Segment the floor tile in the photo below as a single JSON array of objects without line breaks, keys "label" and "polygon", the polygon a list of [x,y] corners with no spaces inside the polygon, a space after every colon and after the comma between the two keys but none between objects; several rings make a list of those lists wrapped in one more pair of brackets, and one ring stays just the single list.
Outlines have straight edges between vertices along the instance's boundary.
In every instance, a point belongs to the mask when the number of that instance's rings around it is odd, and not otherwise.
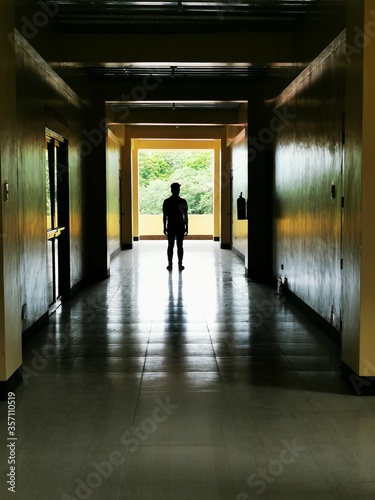
[{"label": "floor tile", "polygon": [[[340,348],[287,299],[270,286],[253,282],[244,275],[244,261],[215,242],[187,240],[185,244],[186,269],[181,274],[175,268],[170,274],[165,270],[166,241],[144,241],[134,244],[133,250],[120,252],[111,262],[111,277],[83,289],[51,315],[49,323],[28,341],[24,348],[23,385],[16,391],[17,467],[17,498],[32,500],[82,498],[106,500],[245,500],[257,498],[264,500],[327,500],[366,499],[375,497],[375,398],[355,397],[353,389],[341,379]],[[0,453],[0,497],[5,499],[7,464],[6,454]],[[6,448],[6,402],[0,402],[0,446]]]}]

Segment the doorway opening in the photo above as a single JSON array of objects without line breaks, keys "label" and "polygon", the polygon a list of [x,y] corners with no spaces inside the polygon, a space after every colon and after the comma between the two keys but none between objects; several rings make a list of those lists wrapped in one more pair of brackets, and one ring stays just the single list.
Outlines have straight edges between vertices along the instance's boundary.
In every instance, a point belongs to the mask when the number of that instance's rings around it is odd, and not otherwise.
[{"label": "doorway opening", "polygon": [[70,261],[69,238],[69,180],[68,157],[68,144],[66,139],[46,127],[45,132],[45,160],[46,182],[46,229],[47,251],[48,281],[48,299],[50,314],[59,306],[61,302],[70,292]]},{"label": "doorway opening", "polygon": [[213,170],[214,154],[213,150],[145,150],[138,151],[139,193],[139,230],[140,238],[144,239],[151,235],[158,235],[160,231],[160,217],[163,201],[171,195],[170,186],[174,181],[181,184],[183,197],[188,200],[190,227],[190,232],[193,237],[212,239],[213,235]]},{"label": "doorway opening", "polygon": [[171,195],[170,186],[175,181],[181,184],[181,192],[180,196],[186,199],[189,207],[189,234],[186,239],[219,239],[220,181],[220,140],[133,140],[132,155],[133,190],[133,236],[135,241],[149,239],[164,239],[162,220],[162,209],[163,201]]}]

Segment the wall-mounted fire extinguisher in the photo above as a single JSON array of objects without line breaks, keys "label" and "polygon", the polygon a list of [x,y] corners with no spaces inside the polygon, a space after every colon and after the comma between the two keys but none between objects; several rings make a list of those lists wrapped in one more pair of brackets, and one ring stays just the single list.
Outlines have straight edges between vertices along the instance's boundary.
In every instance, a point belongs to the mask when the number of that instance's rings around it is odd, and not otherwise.
[{"label": "wall-mounted fire extinguisher", "polygon": [[242,192],[241,192],[239,197],[237,200],[237,219],[239,220],[243,220],[247,219],[246,212],[246,202],[245,198],[242,197]]}]

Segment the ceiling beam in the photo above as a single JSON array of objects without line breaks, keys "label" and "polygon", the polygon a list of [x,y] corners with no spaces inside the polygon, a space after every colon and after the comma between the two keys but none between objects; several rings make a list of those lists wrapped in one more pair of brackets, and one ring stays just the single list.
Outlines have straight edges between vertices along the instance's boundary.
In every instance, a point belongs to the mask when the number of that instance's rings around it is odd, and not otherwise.
[{"label": "ceiling beam", "polygon": [[195,140],[204,139],[221,139],[225,137],[226,127],[207,127],[203,126],[199,127],[181,126],[177,128],[172,126],[125,126],[125,134],[129,134],[132,138],[147,139],[161,139],[170,138],[191,139]]},{"label": "ceiling beam", "polygon": [[288,63],[293,62],[293,37],[291,33],[285,32],[248,32],[234,33],[223,33],[177,34],[172,35],[160,34],[145,35],[135,34],[63,34],[63,56],[60,62],[81,64],[126,63],[137,62],[170,63],[177,62],[184,63],[251,63],[256,65],[270,63]]},{"label": "ceiling beam", "polygon": [[188,108],[182,109],[173,106],[173,103],[170,104],[170,108],[150,109],[129,109],[125,102],[121,107],[116,106],[112,108],[110,104],[107,105],[107,120],[111,123],[140,124],[168,124],[177,125],[181,124],[202,125],[233,125],[238,124],[238,110],[227,110],[211,108],[197,109]]}]

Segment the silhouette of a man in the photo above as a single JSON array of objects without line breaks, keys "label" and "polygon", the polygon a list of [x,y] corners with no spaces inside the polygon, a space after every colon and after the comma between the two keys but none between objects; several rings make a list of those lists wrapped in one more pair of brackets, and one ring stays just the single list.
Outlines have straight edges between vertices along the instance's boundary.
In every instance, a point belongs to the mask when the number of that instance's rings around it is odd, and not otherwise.
[{"label": "silhouette of a man", "polygon": [[167,250],[168,264],[167,268],[170,272],[172,270],[174,246],[175,239],[177,242],[177,250],[179,269],[181,272],[184,268],[183,263],[183,242],[184,236],[188,234],[188,206],[187,201],[179,196],[180,190],[180,183],[171,183],[171,189],[172,195],[163,201],[163,232],[168,238],[168,246]]}]

